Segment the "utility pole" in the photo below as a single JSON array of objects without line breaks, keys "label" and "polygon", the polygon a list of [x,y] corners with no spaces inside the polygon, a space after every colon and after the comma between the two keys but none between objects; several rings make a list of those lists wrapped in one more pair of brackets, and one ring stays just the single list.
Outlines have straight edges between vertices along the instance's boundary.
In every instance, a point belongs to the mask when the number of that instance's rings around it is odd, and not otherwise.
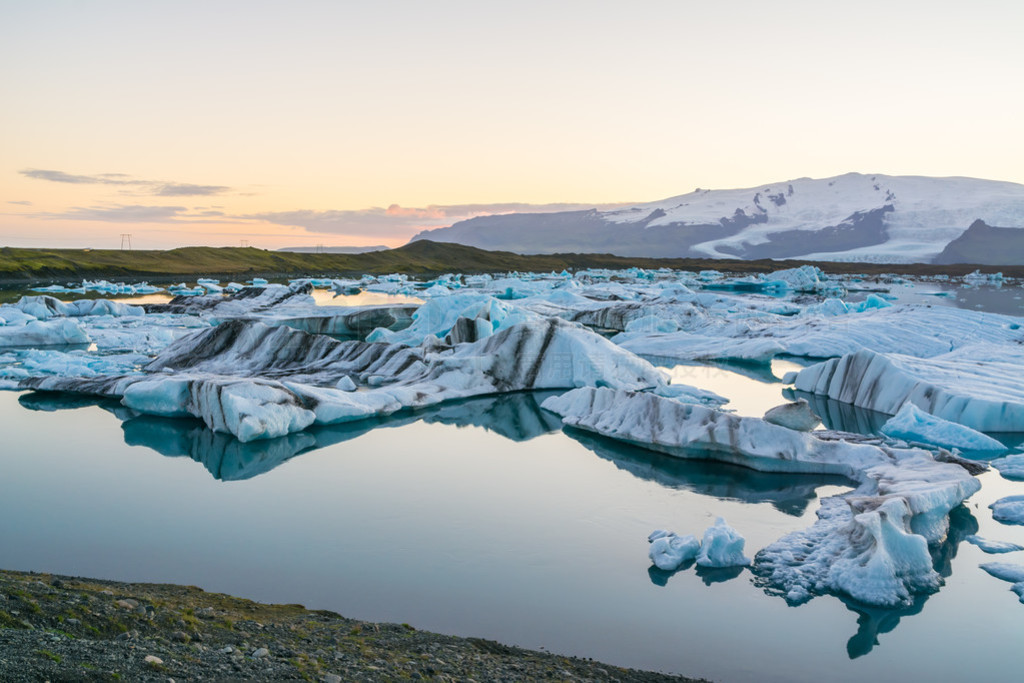
[{"label": "utility pole", "polygon": [[249,247],[249,241],[246,239],[241,239],[240,242],[240,246],[241,248],[245,248]]},{"label": "utility pole", "polygon": [[121,250],[131,250],[132,248],[131,240],[132,236],[130,233],[121,233]]}]

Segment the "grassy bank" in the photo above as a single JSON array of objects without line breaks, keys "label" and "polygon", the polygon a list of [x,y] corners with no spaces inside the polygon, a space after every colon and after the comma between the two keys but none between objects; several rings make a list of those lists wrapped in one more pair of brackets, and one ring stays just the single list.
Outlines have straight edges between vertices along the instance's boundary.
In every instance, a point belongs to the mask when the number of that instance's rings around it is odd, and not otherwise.
[{"label": "grassy bank", "polygon": [[[529,255],[488,251],[456,244],[419,241],[396,249],[362,254],[311,254],[267,251],[254,248],[189,247],[164,251],[126,250],[24,249],[6,247],[0,249],[0,283],[7,284],[46,282],[65,282],[99,278],[146,278],[154,280],[210,276],[228,278],[319,276],[344,277],[401,272],[416,276],[427,277],[451,272],[472,273],[514,271],[546,272],[587,268],[667,268],[687,270],[715,269],[740,273],[764,273],[805,263],[797,261],[694,259],[664,259],[621,257],[608,254],[573,254]],[[830,273],[883,273],[963,275],[979,268],[984,272],[1002,271],[1007,276],[1024,278],[1024,266],[996,266],[911,264],[823,263],[813,263]]]}]

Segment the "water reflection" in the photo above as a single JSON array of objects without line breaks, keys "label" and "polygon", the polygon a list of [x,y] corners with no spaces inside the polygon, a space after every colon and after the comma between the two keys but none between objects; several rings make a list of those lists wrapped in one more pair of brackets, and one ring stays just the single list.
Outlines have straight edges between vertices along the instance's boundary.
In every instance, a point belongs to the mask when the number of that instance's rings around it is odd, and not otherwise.
[{"label": "water reflection", "polygon": [[147,447],[166,457],[188,457],[204,466],[215,479],[226,481],[245,480],[268,472],[295,456],[360,437],[373,429],[403,426],[419,420],[431,423],[480,427],[516,442],[521,442],[561,429],[561,419],[539,407],[541,402],[557,392],[544,392],[507,394],[442,404],[431,408],[401,412],[395,415],[330,426],[314,427],[306,431],[277,438],[243,443],[230,434],[211,431],[201,420],[188,418],[168,418],[136,414],[113,400],[51,392],[31,392],[18,397],[21,405],[32,410],[50,412],[96,405],[113,413],[121,420],[124,440],[128,445]]},{"label": "water reflection", "polygon": [[884,413],[870,410],[832,399],[825,395],[809,393],[792,389],[785,389],[782,393],[785,398],[792,401],[802,398],[807,400],[813,412],[821,418],[823,426],[829,430],[849,432],[868,435],[879,435],[881,427],[893,416]]},{"label": "water reflection", "polygon": [[708,496],[753,504],[768,503],[785,515],[802,516],[811,502],[817,500],[816,489],[825,486],[856,487],[855,483],[839,475],[823,475],[767,473],[735,465],[704,459],[689,460],[661,454],[578,429],[566,428],[565,433],[602,458],[612,462],[616,467],[641,479],[653,481],[667,488],[683,489]]},{"label": "water reflection", "polygon": [[[881,427],[893,416],[834,400],[825,395],[819,395],[786,388],[782,393],[789,400],[803,398],[808,401],[812,410],[821,418],[823,425],[826,429],[869,435],[880,435]],[[1024,433],[1016,432],[990,432],[988,435],[1004,444],[1008,449],[1012,450],[1024,444]],[[983,459],[992,458],[992,453],[966,451],[961,454],[968,458]]]},{"label": "water reflection", "polygon": [[[857,631],[847,642],[847,653],[850,659],[855,659],[870,653],[879,644],[879,636],[894,630],[904,618],[920,614],[931,594],[919,594],[914,596],[912,603],[908,606],[900,608],[888,608],[869,606],[844,596],[838,596],[849,610],[857,614]],[[979,527],[977,521],[965,505],[960,505],[950,513],[950,529],[944,542],[930,549],[933,560],[933,568],[944,579],[952,575],[952,561],[956,556],[959,545],[969,535],[977,533]]]}]

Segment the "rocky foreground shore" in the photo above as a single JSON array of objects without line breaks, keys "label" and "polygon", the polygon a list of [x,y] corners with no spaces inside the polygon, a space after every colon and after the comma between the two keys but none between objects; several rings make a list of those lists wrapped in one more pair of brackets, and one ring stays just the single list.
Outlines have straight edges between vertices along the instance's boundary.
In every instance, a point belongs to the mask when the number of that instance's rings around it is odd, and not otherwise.
[{"label": "rocky foreground shore", "polygon": [[419,680],[448,681],[686,681],[691,679],[615,667],[587,660],[525,650],[475,638],[462,638],[419,631],[408,625],[376,624],[347,619],[329,611],[310,611],[299,605],[267,605],[186,586],[128,583],[0,570],[0,680],[10,683],[25,681],[187,681],[200,680],[327,681],[396,681]]}]

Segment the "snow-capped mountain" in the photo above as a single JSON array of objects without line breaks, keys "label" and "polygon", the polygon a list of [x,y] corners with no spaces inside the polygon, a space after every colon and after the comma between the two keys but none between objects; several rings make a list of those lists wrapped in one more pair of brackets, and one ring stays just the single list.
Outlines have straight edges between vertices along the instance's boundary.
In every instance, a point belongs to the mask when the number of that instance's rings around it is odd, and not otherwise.
[{"label": "snow-capped mountain", "polygon": [[[1024,184],[959,177],[942,178],[851,173],[827,179],[804,178],[746,189],[704,190],[618,210],[481,216],[443,228],[425,231],[412,238],[464,244],[481,248],[528,253],[585,252],[657,257],[760,258],[887,262],[930,262],[942,254],[946,263],[956,255],[943,252],[949,244],[960,237],[956,253],[982,254],[991,252],[993,264],[1024,263]],[[976,221],[1009,230],[967,232]],[[969,249],[976,233],[986,241]]]}]

